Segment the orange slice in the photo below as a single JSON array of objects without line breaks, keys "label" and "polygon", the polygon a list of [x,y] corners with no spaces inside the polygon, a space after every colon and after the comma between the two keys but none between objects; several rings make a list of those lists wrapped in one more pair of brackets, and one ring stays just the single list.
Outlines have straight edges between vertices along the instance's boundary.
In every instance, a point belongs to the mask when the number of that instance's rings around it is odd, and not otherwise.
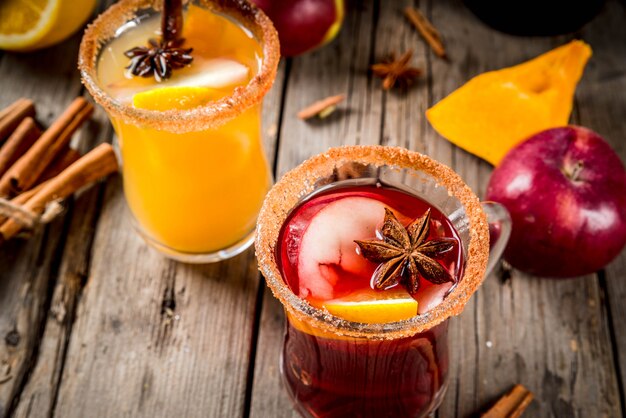
[{"label": "orange slice", "polygon": [[418,303],[404,288],[397,286],[395,288],[383,291],[364,290],[353,293],[343,298],[325,301],[322,303],[322,307],[326,309],[329,313],[350,321],[366,323],[384,323],[393,322],[410,318],[418,314]]},{"label": "orange slice", "polygon": [[364,301],[354,301],[336,300],[326,302],[323,306],[332,314],[347,320],[356,322],[373,323],[384,323],[393,322],[410,318],[417,315],[418,304],[416,300],[407,295],[406,297]]},{"label": "orange slice", "polygon": [[590,47],[582,41],[573,41],[567,44],[543,54],[531,60],[515,66],[478,75],[435,105],[426,112],[427,118],[437,132],[456,145],[496,165],[512,147],[533,134],[549,128],[567,125],[572,108],[574,93],[585,66],[592,53]]},{"label": "orange slice", "polygon": [[[380,292],[368,290],[352,294],[344,298],[331,300],[320,303],[312,303],[313,305],[321,308],[336,316],[353,322],[370,323],[388,323],[408,319],[418,314],[418,302],[414,299],[402,288],[396,288]],[[288,321],[298,330],[316,336],[331,339],[351,339],[331,332],[314,327],[305,320],[301,320],[287,312]]]},{"label": "orange slice", "polygon": [[95,0],[0,0],[0,49],[20,51],[26,51],[45,47],[59,42],[78,30],[90,16],[96,4]]},{"label": "orange slice", "polygon": [[187,110],[202,106],[219,97],[218,93],[213,89],[205,87],[162,87],[138,93],[133,96],[133,105],[137,108],[149,110],[161,111],[172,110]]}]

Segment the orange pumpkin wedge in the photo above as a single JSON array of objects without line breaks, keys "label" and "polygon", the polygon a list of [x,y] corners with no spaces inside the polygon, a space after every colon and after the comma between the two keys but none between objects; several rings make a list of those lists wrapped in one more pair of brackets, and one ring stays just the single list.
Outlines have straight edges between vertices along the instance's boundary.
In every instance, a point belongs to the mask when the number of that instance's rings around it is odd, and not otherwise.
[{"label": "orange pumpkin wedge", "polygon": [[585,66],[592,53],[591,48],[584,42],[576,40],[547,52],[531,60],[512,67],[480,74],[469,81],[432,107],[426,113],[427,118],[436,131],[451,142],[471,153],[477,155],[496,166],[508,150],[529,136],[546,129],[568,124],[575,90]]}]

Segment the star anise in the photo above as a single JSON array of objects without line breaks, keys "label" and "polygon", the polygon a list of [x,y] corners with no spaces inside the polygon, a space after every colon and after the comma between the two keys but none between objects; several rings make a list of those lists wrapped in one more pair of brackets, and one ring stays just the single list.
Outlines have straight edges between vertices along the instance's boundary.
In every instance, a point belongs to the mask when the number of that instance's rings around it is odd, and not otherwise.
[{"label": "star anise", "polygon": [[182,48],[184,40],[181,36],[183,23],[182,0],[163,0],[161,26],[162,40],[148,39],[149,46],[135,47],[124,52],[125,56],[131,59],[130,64],[126,67],[134,76],[149,77],[153,75],[156,81],[160,82],[170,77],[174,69],[182,68],[191,63],[193,59],[191,55],[192,48]]},{"label": "star anise", "polygon": [[398,59],[396,60],[394,52],[380,63],[372,65],[371,69],[374,75],[383,79],[382,86],[384,90],[389,90],[397,84],[404,88],[410,86],[418,76],[422,73],[421,69],[409,66],[413,51],[409,50]]},{"label": "star anise", "polygon": [[381,232],[383,240],[354,241],[359,247],[363,257],[375,263],[380,263],[373,276],[374,286],[378,289],[385,289],[398,284],[403,284],[411,294],[417,293],[420,285],[419,276],[434,284],[440,284],[456,281],[451,275],[435,258],[452,249],[456,241],[450,238],[441,238],[426,240],[429,234],[430,226],[430,209],[421,217],[415,220],[405,227],[400,223],[392,211],[385,207],[385,217]]},{"label": "star anise", "polygon": [[193,48],[182,48],[185,39],[180,38],[168,41],[158,41],[154,39],[148,39],[149,46],[139,47],[135,47],[125,52],[124,55],[131,59],[129,66],[127,67],[134,76],[149,77],[153,75],[156,81],[159,82],[170,77],[173,69],[177,69],[182,68],[191,63],[193,58],[190,54]]}]

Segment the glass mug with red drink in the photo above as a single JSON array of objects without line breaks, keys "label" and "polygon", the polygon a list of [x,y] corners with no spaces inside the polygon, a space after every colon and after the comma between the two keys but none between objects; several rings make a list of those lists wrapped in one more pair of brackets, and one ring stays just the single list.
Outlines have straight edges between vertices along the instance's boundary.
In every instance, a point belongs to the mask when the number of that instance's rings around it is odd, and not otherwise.
[{"label": "glass mug with red drink", "polygon": [[287,323],[281,359],[281,372],[285,385],[299,412],[305,417],[424,417],[436,409],[442,400],[448,382],[448,318],[459,314],[501,254],[510,233],[510,219],[505,209],[496,203],[481,203],[468,186],[449,168],[421,154],[400,148],[373,146],[338,147],[308,160],[284,176],[272,189],[266,199],[257,225],[256,248],[260,268],[273,292],[286,309]]}]

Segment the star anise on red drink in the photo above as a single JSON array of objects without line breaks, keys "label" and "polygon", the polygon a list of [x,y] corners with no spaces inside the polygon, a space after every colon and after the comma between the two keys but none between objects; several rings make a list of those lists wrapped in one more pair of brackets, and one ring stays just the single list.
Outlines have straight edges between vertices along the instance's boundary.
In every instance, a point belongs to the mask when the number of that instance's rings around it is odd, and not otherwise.
[{"label": "star anise on red drink", "polygon": [[149,77],[153,75],[156,81],[159,82],[170,77],[173,69],[177,69],[182,68],[191,63],[194,58],[191,56],[192,48],[182,48],[185,39],[180,38],[168,41],[159,41],[152,39],[148,40],[149,46],[135,47],[124,52],[125,56],[131,59],[129,66],[127,67],[134,76]]},{"label": "star anise on red drink", "polygon": [[355,243],[359,246],[362,256],[368,260],[380,264],[375,271],[373,278],[374,286],[378,289],[385,289],[400,283],[412,294],[418,291],[420,284],[419,278],[421,277],[434,284],[442,284],[455,281],[448,271],[435,259],[453,248],[456,241],[450,238],[440,238],[427,240],[430,229],[430,209],[421,217],[416,219],[406,227],[401,224],[391,210],[385,207],[385,216],[383,225],[381,229],[382,240],[356,240]]}]

